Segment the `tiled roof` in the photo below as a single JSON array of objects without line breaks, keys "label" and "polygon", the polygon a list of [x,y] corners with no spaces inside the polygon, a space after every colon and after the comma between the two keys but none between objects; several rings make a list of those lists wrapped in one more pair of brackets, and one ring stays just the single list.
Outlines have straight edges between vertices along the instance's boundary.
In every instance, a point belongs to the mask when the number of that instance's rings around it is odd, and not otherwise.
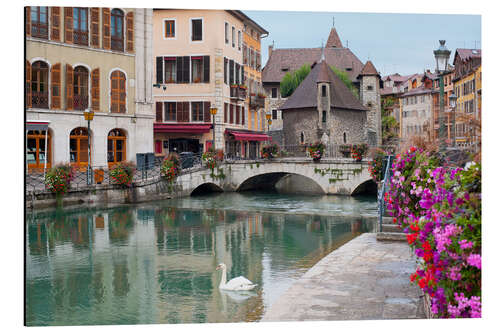
[{"label": "tiled roof", "polygon": [[313,67],[308,75],[301,83],[283,105],[280,110],[303,108],[317,108],[317,95],[318,93],[317,84],[320,74],[327,74],[329,81],[331,82],[330,87],[331,107],[337,109],[345,109],[361,111],[366,111],[370,109],[364,107],[361,103],[329,67],[324,61],[323,61]]},{"label": "tiled roof", "polygon": [[361,75],[379,75],[375,67],[371,61],[369,59],[363,68],[360,74]]},{"label": "tiled roof", "polygon": [[434,93],[438,92],[437,90],[430,88],[431,89],[425,88],[423,85],[416,88],[414,88],[407,92],[401,95],[400,97],[404,97],[408,96],[419,95],[429,93]]},{"label": "tiled roof", "polygon": [[[295,49],[273,49],[269,58],[262,72],[262,82],[280,82],[284,75],[288,72],[292,72],[298,69],[305,64],[311,65],[320,60],[321,54],[321,48],[299,48]],[[350,49],[346,48],[325,48],[324,51],[326,61],[328,65],[331,65],[347,73],[352,82],[357,81],[357,77],[363,68],[363,63],[354,55]]]},{"label": "tiled roof", "polygon": [[458,48],[457,47],[455,56],[457,56],[458,55],[462,61],[466,61],[473,58],[481,58],[481,49],[460,49]]},{"label": "tiled roof", "polygon": [[329,75],[329,68],[325,61],[321,61],[319,65],[318,66],[320,67],[316,82],[316,83],[323,82],[331,82]]},{"label": "tiled roof", "polygon": [[342,48],[343,46],[335,28],[332,28],[329,35],[325,48]]}]

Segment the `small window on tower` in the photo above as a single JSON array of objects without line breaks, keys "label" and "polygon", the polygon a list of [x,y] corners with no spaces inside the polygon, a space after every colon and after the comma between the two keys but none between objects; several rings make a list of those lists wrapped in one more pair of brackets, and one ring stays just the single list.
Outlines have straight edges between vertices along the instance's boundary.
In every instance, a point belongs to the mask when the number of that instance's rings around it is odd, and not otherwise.
[{"label": "small window on tower", "polygon": [[325,123],[326,123],[327,113],[326,111],[322,111],[322,122]]},{"label": "small window on tower", "polygon": [[343,142],[344,144],[347,143],[347,137],[345,131],[343,134]]},{"label": "small window on tower", "polygon": [[368,85],[367,88],[368,91],[372,91],[373,90],[373,86],[372,85]]},{"label": "small window on tower", "polygon": [[326,97],[326,85],[322,85],[322,97]]}]

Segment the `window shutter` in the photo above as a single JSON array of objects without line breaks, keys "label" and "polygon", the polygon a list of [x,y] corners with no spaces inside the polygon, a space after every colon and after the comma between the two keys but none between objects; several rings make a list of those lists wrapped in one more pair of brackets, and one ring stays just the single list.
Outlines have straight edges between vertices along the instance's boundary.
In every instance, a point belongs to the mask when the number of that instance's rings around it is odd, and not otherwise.
[{"label": "window shutter", "polygon": [[240,65],[237,63],[235,63],[235,83],[237,84],[241,83],[239,81],[241,76],[240,73]]},{"label": "window shutter", "polygon": [[230,123],[233,124],[234,122],[233,108],[233,104],[231,104],[229,105],[229,109]]},{"label": "window shutter", "polygon": [[227,71],[228,63],[228,59],[224,57],[224,83],[227,84]]},{"label": "window shutter", "polygon": [[50,35],[51,40],[60,41],[60,7],[50,7],[51,13],[51,37]]},{"label": "window shutter", "polygon": [[205,102],[203,103],[204,111],[204,122],[211,122],[210,106],[210,102]]},{"label": "window shutter", "polygon": [[100,73],[99,68],[97,68],[91,71],[91,85],[92,105],[92,110],[95,111],[99,111],[100,103]]},{"label": "window shutter", "polygon": [[156,102],[156,122],[163,122],[163,116],[162,118],[163,108],[163,103],[161,102]]},{"label": "window shutter", "polygon": [[245,107],[242,107],[242,117],[241,124],[244,125],[245,125]]},{"label": "window shutter", "polygon": [[126,50],[129,52],[134,52],[134,12],[132,11],[128,13],[127,13],[126,17],[127,35],[127,43]]},{"label": "window shutter", "polygon": [[162,84],[163,82],[163,57],[156,57],[156,83],[158,84]]},{"label": "window shutter", "polygon": [[102,25],[103,33],[102,31],[103,37],[102,45],[103,49],[105,49],[109,50],[111,46],[111,41],[110,20],[110,9],[108,8],[102,8]]},{"label": "window shutter", "polygon": [[51,67],[51,108],[54,109],[60,109],[61,107],[61,65],[62,64],[59,63],[55,64]]},{"label": "window shutter", "polygon": [[240,110],[241,107],[239,106],[235,106],[235,112],[236,114],[235,119],[235,123],[238,124],[240,123],[240,112],[241,108]]},{"label": "window shutter", "polygon": [[31,108],[32,107],[32,103],[31,84],[31,66],[29,62],[30,61],[26,61],[26,87],[25,91],[26,97],[26,106],[27,108]]},{"label": "window shutter", "polygon": [[210,56],[205,56],[203,57],[204,75],[203,79],[204,78],[203,82],[208,83],[210,82]]},{"label": "window shutter", "polygon": [[25,9],[25,14],[26,28],[25,26],[26,31],[25,32],[26,36],[30,36],[31,34],[31,8],[30,6],[26,6]]},{"label": "window shutter", "polygon": [[188,56],[184,56],[183,59],[183,81],[181,82],[185,83],[189,83],[190,81],[190,70],[189,72],[190,66],[190,57]]},{"label": "window shutter", "polygon": [[180,116],[179,122],[189,122],[189,102],[180,102],[176,104],[179,106]]},{"label": "window shutter", "polygon": [[67,64],[66,67],[66,109],[68,110],[72,110],[73,108],[73,69],[71,65]]},{"label": "window shutter", "polygon": [[234,62],[235,61],[231,60],[229,62],[229,83],[230,85],[234,84]]},{"label": "window shutter", "polygon": [[228,104],[226,103],[224,103],[224,123],[227,123],[228,121]]},{"label": "window shutter", "polygon": [[245,76],[244,69],[242,66],[241,71],[241,83],[244,84],[245,84]]},{"label": "window shutter", "polygon": [[90,24],[91,36],[90,45],[95,48],[99,48],[99,8],[90,8]]},{"label": "window shutter", "polygon": [[182,75],[183,71],[182,68],[182,57],[177,57],[176,60],[177,73],[176,74],[176,81],[177,83],[181,83],[183,82]]},{"label": "window shutter", "polygon": [[73,43],[73,7],[64,7],[64,11],[65,17],[64,21],[65,33],[65,40],[63,40],[67,43]]}]

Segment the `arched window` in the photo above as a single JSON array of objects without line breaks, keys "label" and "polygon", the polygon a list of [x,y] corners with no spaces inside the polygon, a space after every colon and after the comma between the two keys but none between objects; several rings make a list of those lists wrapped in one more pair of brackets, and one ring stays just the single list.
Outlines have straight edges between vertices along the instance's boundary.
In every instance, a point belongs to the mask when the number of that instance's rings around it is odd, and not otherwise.
[{"label": "arched window", "polygon": [[73,78],[73,104],[74,110],[84,110],[88,108],[89,92],[88,86],[89,82],[89,72],[85,67],[81,66],[77,66],[74,71]]},{"label": "arched window", "polygon": [[124,73],[118,70],[116,70],[111,73],[111,113],[126,113],[126,77]]},{"label": "arched window", "polygon": [[346,144],[347,142],[347,137],[345,131],[343,134],[343,143]]},{"label": "arched window", "polygon": [[300,137],[300,144],[304,144],[305,142],[305,137],[304,132],[301,132]]},{"label": "arched window", "polygon": [[48,64],[42,61],[37,61],[32,65],[31,74],[31,85],[32,107],[35,108],[48,108]]},{"label": "arched window", "polygon": [[30,130],[27,134],[27,155],[26,157],[29,170],[30,169],[43,169],[44,167],[45,160],[47,157],[47,162],[46,167],[49,168],[51,167],[51,137],[50,130],[47,136],[47,147],[45,146],[46,138],[46,131]]},{"label": "arched window", "polygon": [[70,133],[70,163],[82,169],[86,167],[88,163],[88,153],[89,146],[88,133],[87,128],[81,127],[73,129]]},{"label": "arched window", "polygon": [[108,166],[111,166],[116,163],[126,160],[126,135],[124,131],[120,129],[112,129],[108,134],[107,155],[108,153]]},{"label": "arched window", "polygon": [[123,51],[124,47],[124,36],[123,29],[124,15],[122,11],[118,9],[113,9],[111,12],[111,49],[118,51]]}]

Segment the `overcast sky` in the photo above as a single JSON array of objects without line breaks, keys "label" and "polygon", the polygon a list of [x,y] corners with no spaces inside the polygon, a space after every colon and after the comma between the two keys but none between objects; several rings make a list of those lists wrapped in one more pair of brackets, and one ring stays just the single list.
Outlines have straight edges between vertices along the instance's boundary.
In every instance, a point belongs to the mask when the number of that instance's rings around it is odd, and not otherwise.
[{"label": "overcast sky", "polygon": [[275,48],[302,48],[319,47],[326,41],[335,18],[335,27],[344,46],[348,46],[363,63],[370,59],[382,75],[391,74],[397,72],[403,75],[421,72],[425,69],[435,70],[433,50],[438,48],[440,39],[445,39],[447,48],[452,51],[450,58],[451,63],[456,48],[481,48],[481,15],[398,14],[358,13],[308,12],[259,11],[244,10],[246,14],[269,32],[269,36],[262,40],[262,63],[266,64],[268,56],[268,46],[274,42]]}]

